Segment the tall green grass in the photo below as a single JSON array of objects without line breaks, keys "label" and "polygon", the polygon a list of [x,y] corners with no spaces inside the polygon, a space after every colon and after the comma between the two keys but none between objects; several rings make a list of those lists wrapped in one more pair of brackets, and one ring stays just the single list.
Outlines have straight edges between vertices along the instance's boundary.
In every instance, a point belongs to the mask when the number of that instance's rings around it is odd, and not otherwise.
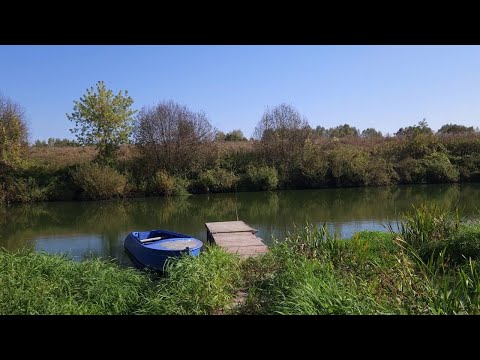
[{"label": "tall green grass", "polygon": [[149,278],[135,270],[119,268],[116,264],[97,259],[80,262],[75,262],[63,256],[51,255],[24,250],[17,252],[8,252],[0,249],[0,314],[133,314],[141,307],[151,285]]},{"label": "tall green grass", "polygon": [[168,262],[166,268],[166,277],[159,282],[155,289],[154,294],[147,299],[141,311],[144,314],[177,314],[181,315],[192,314],[213,314],[227,311],[232,302],[241,282],[240,271],[240,260],[237,256],[227,253],[219,247],[211,247],[202,252],[198,257],[185,256],[179,259],[173,259]]}]

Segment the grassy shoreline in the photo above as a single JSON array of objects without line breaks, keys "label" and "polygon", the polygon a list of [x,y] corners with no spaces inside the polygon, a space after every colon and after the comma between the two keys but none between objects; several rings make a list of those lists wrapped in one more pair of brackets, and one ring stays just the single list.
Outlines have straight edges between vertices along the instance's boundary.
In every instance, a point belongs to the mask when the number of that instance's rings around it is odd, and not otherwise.
[{"label": "grassy shoreline", "polygon": [[[420,206],[405,215],[396,233],[364,231],[357,233],[350,239],[339,239],[328,233],[327,228],[308,225],[289,235],[285,241],[272,245],[268,253],[260,257],[243,260],[216,247],[210,247],[197,258],[187,257],[170,262],[165,276],[160,278],[128,268],[120,268],[115,262],[96,259],[74,262],[65,257],[24,250],[13,252],[0,250],[0,314],[301,314],[480,314],[480,221],[463,222],[453,213],[437,207]],[[240,291],[247,294],[245,301],[234,307],[235,298]]]}]

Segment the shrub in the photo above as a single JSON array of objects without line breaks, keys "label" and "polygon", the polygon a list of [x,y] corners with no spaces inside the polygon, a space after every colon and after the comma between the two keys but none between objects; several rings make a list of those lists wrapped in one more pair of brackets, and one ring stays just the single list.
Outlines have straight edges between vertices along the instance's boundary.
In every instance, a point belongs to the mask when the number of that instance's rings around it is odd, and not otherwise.
[{"label": "shrub", "polygon": [[96,163],[87,163],[76,168],[72,173],[72,178],[74,182],[81,190],[84,197],[90,199],[109,199],[123,196],[127,180],[126,176],[125,176],[110,166],[103,166]]},{"label": "shrub", "polygon": [[425,169],[425,174],[427,182],[453,182],[458,181],[459,177],[459,172],[451,163],[448,157],[445,153],[434,152],[430,155],[426,156],[423,162]]},{"label": "shrub", "polygon": [[201,173],[199,177],[198,182],[199,187],[205,191],[210,192],[224,192],[231,191],[235,189],[239,179],[234,173],[221,168],[216,168],[211,170],[207,170]]},{"label": "shrub", "polygon": [[13,164],[18,163],[23,152],[28,144],[28,129],[24,109],[19,104],[8,98],[0,94],[0,163],[9,164]]},{"label": "shrub", "polygon": [[161,170],[156,173],[154,180],[154,193],[167,196],[172,196],[170,195],[179,196],[187,195],[189,194],[187,190],[189,183],[186,179],[179,177],[173,176],[164,170]]},{"label": "shrub", "polygon": [[323,153],[321,148],[317,146],[310,141],[306,141],[302,156],[302,161],[299,168],[301,175],[302,179],[302,183],[308,187],[317,187],[326,184],[326,177],[328,170],[328,161],[327,156]]},{"label": "shrub", "polygon": [[394,168],[398,175],[400,183],[421,183],[424,178],[425,170],[420,160],[417,160],[410,157],[406,157],[408,158],[403,159],[394,165]]},{"label": "shrub", "polygon": [[392,164],[388,163],[385,159],[380,158],[372,157],[369,162],[367,166],[367,170],[365,174],[365,185],[370,186],[377,186],[390,185],[392,182],[392,180],[397,178],[393,168]]},{"label": "shrub", "polygon": [[0,185],[0,204],[3,197],[3,202],[18,202],[22,203],[48,200],[49,196],[53,189],[54,184],[52,183],[46,186],[42,186],[37,183],[36,179],[29,177],[25,178],[17,177],[14,178],[9,176],[4,179],[3,191]]},{"label": "shrub", "polygon": [[249,165],[246,170],[246,174],[248,180],[255,190],[273,190],[277,188],[279,180],[278,179],[278,174],[276,169],[272,167],[267,166],[263,166],[257,167],[253,165]]},{"label": "shrub", "polygon": [[350,147],[339,147],[331,152],[331,170],[337,186],[365,185],[365,177],[368,161],[369,163],[368,155],[364,151]]}]

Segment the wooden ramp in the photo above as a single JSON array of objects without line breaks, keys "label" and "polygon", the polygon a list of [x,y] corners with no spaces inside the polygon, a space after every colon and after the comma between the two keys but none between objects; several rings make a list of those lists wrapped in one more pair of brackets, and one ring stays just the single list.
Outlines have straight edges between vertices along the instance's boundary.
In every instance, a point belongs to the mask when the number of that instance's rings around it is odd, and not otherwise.
[{"label": "wooden ramp", "polygon": [[243,257],[253,256],[264,253],[268,250],[267,246],[254,234],[258,231],[245,224],[243,221],[229,221],[225,222],[215,222],[205,223],[207,230],[207,240],[211,243],[216,244],[231,253],[235,253]]}]

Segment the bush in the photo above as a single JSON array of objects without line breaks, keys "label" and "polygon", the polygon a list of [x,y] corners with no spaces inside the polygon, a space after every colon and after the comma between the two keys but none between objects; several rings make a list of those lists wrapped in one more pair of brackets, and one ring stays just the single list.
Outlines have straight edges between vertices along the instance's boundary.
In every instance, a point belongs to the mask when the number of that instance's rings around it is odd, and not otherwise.
[{"label": "bush", "polygon": [[123,196],[127,181],[126,177],[110,166],[103,166],[96,163],[87,163],[76,168],[71,175],[74,182],[81,190],[84,197],[90,199],[109,199]]},{"label": "bush", "polygon": [[0,163],[9,164],[14,164],[18,163],[24,150],[27,148],[28,142],[28,129],[26,119],[25,112],[19,104],[8,98],[3,96],[0,93]]},{"label": "bush", "polygon": [[379,186],[390,185],[392,182],[392,180],[396,180],[397,178],[395,171],[393,170],[393,166],[384,159],[375,157],[371,157],[369,162],[367,166],[367,170],[365,176],[365,185],[370,186]]},{"label": "bush", "polygon": [[221,168],[216,168],[211,170],[207,170],[201,173],[198,180],[198,187],[207,192],[226,192],[235,190],[237,184],[239,179],[234,173]]},{"label": "bush", "polygon": [[454,182],[458,181],[459,177],[459,172],[451,163],[448,157],[445,153],[434,152],[430,155],[426,156],[423,162],[425,170],[426,181],[430,183],[447,182]]},{"label": "bush", "polygon": [[154,193],[166,196],[183,196],[189,194],[187,190],[189,183],[186,179],[179,177],[173,176],[168,173],[164,170],[161,170],[156,173],[154,180]]},{"label": "bush", "polygon": [[268,190],[268,191],[276,189],[278,185],[278,174],[276,169],[272,167],[267,166],[263,166],[257,167],[253,165],[249,165],[246,170],[246,174],[248,180],[255,190]]},{"label": "bush", "polygon": [[10,203],[18,202],[23,203],[48,200],[49,196],[53,189],[54,184],[52,183],[46,186],[42,186],[37,183],[36,179],[29,177],[25,178],[17,177],[14,178],[9,176],[4,179],[3,189],[0,185],[0,203],[2,203],[2,199],[3,197],[3,202]]},{"label": "bush", "polygon": [[421,183],[424,178],[425,170],[420,160],[417,160],[410,157],[406,157],[408,158],[403,159],[397,163],[394,167],[399,177],[399,181],[402,183]]},{"label": "bush", "polygon": [[361,150],[349,147],[340,147],[331,152],[331,170],[337,186],[350,186],[352,185],[357,186],[365,184],[367,166],[369,161],[368,154]]},{"label": "bush", "polygon": [[6,203],[7,201],[7,194],[5,190],[5,186],[2,184],[0,184],[0,206]]},{"label": "bush", "polygon": [[328,170],[329,165],[327,156],[323,153],[321,148],[317,146],[310,141],[306,141],[302,156],[302,161],[299,168],[302,180],[301,181],[302,185],[313,188],[324,185],[326,182],[326,177]]}]

